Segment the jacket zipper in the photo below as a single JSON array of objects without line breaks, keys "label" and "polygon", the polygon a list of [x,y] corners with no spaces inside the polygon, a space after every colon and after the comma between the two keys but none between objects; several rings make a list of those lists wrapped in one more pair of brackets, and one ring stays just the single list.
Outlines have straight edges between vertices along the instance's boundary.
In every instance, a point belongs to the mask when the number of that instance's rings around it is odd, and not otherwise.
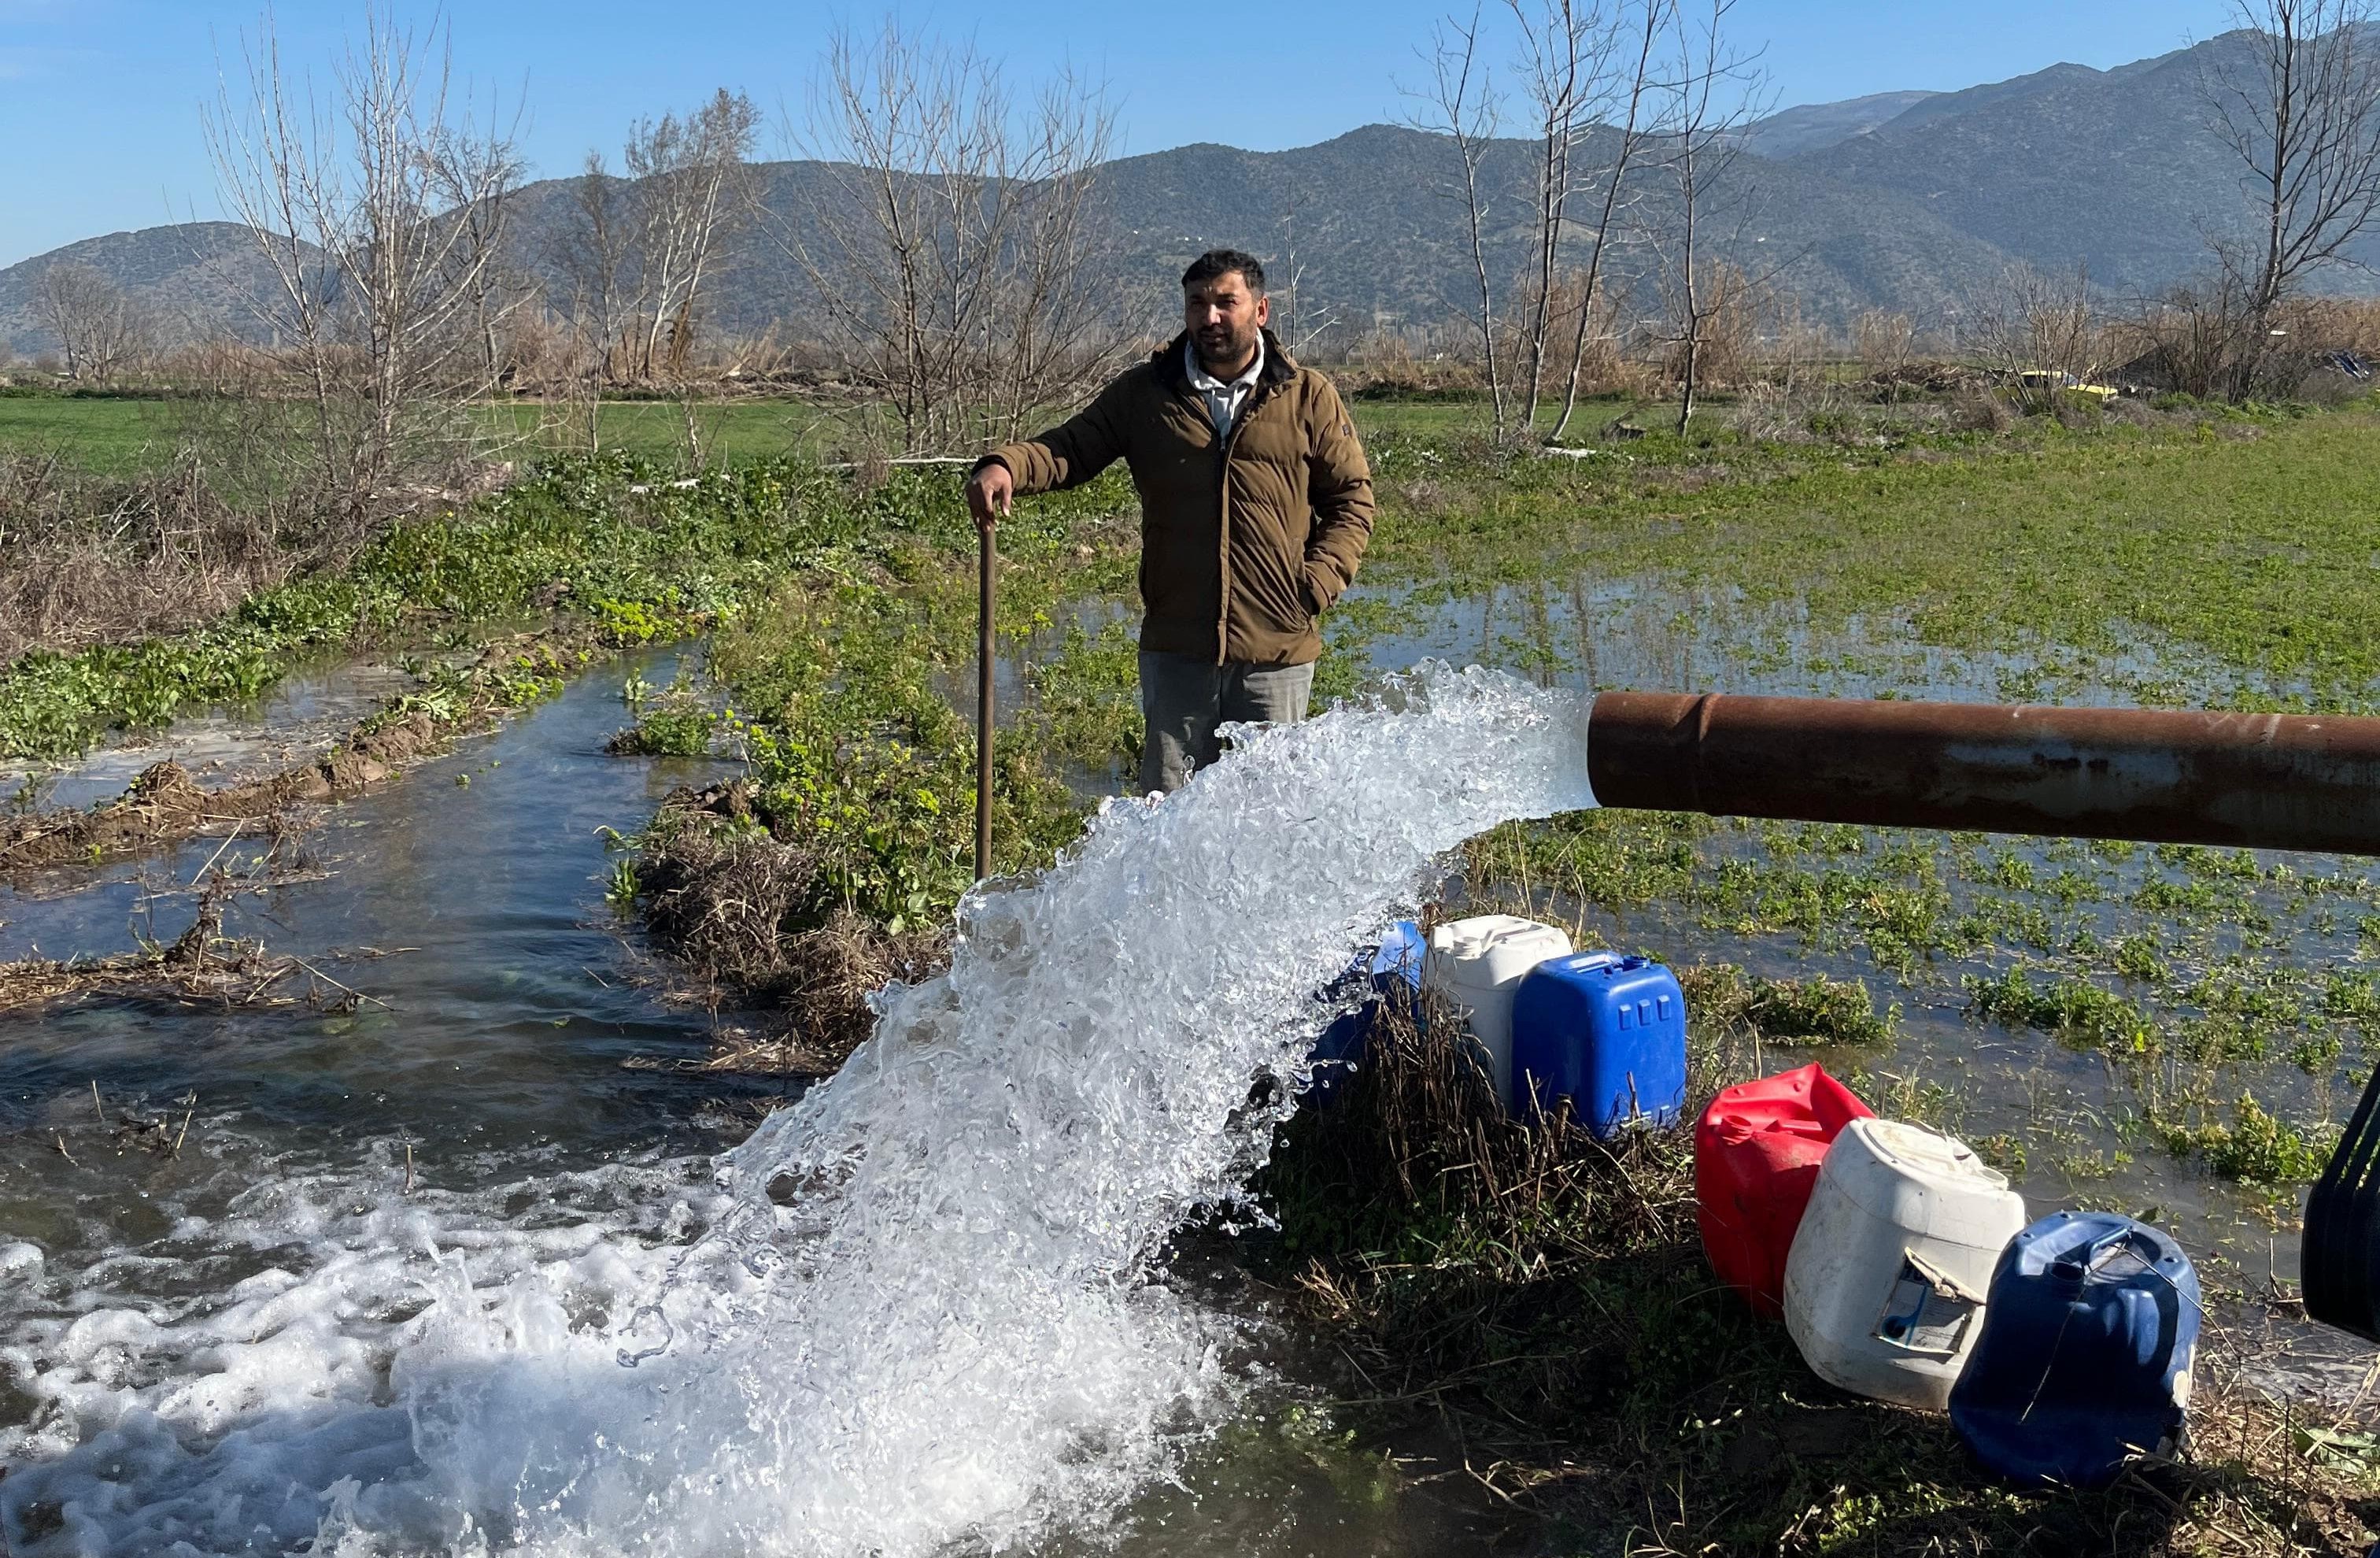
[{"label": "jacket zipper", "polygon": [[1219,579],[1220,583],[1216,664],[1226,664],[1228,658],[1228,625],[1232,590],[1232,575],[1229,564],[1231,520],[1229,488],[1229,465],[1242,430],[1269,395],[1271,387],[1260,378],[1237,413],[1233,416],[1229,432],[1219,440]]}]

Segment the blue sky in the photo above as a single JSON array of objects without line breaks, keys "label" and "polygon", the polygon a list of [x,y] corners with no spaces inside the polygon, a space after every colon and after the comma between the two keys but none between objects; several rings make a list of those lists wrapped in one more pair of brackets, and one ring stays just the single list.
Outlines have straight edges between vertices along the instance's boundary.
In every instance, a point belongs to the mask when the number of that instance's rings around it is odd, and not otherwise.
[{"label": "blue sky", "polygon": [[[1415,78],[1414,48],[1449,0],[1277,0],[1187,6],[1075,0],[948,0],[901,8],[906,21],[972,36],[1024,77],[1068,64],[1110,83],[1128,152],[1210,140],[1264,151],[1306,144],[1405,112],[1397,83]],[[237,69],[243,31],[253,33],[262,8],[255,0],[0,0],[0,266],[92,234],[219,213],[198,128],[199,106],[214,92],[218,58]],[[823,34],[840,18],[870,23],[882,9],[768,0],[447,0],[458,64],[481,85],[527,98],[523,145],[539,175],[570,172],[591,145],[613,151],[628,120],[696,102],[720,84],[747,91],[770,111],[798,103]],[[2223,0],[1740,0],[1733,26],[1745,43],[1763,46],[1780,106],[1907,88],[1955,89],[2070,61],[2103,67],[2183,46],[2228,26]],[[323,67],[362,7],[341,0],[282,0],[277,16],[285,59],[294,67]],[[400,18],[441,15],[433,5],[389,0]]]}]

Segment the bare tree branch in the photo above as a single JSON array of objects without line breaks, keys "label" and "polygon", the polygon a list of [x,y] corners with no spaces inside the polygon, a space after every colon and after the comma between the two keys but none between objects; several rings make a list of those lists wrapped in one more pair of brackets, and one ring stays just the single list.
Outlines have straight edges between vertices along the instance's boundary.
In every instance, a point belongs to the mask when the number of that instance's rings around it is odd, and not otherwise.
[{"label": "bare tree branch", "polygon": [[1655,129],[1666,146],[1666,164],[1677,189],[1675,240],[1663,269],[1662,288],[1674,329],[1681,383],[1678,432],[1686,432],[1695,408],[1706,331],[1722,310],[1738,303],[1742,273],[1722,262],[1720,274],[1710,270],[1708,234],[1709,201],[1743,152],[1742,128],[1763,113],[1768,85],[1754,56],[1737,54],[1726,40],[1724,29],[1736,0],[1705,0],[1690,13],[1684,2],[1671,7],[1670,32],[1677,75],[1659,85],[1666,104]]},{"label": "bare tree branch", "polygon": [[632,128],[623,155],[632,210],[633,259],[640,331],[634,370],[642,380],[682,379],[688,362],[702,291],[718,268],[722,247],[753,207],[754,183],[749,162],[759,117],[749,98],[722,89],[682,121],[672,114],[656,122],[642,119]]},{"label": "bare tree branch", "polygon": [[2054,408],[2067,390],[2097,381],[2106,367],[2106,335],[2095,316],[2087,268],[2079,264],[2069,274],[2048,274],[2022,262],[2007,268],[1975,302],[1973,343],[1976,352],[2020,402],[2034,411]]},{"label": "bare tree branch", "polygon": [[634,298],[629,271],[633,217],[627,209],[629,195],[621,181],[609,173],[601,152],[589,151],[579,176],[572,181],[569,212],[554,232],[552,260],[569,286],[568,314],[577,338],[571,366],[585,417],[585,442],[590,453],[601,449],[600,409],[604,388],[619,379],[615,359]]},{"label": "bare tree branch", "polygon": [[1489,212],[1481,175],[1482,164],[1500,127],[1500,103],[1489,68],[1480,57],[1480,17],[1476,6],[1467,23],[1450,17],[1437,24],[1421,56],[1429,72],[1427,85],[1405,92],[1420,105],[1412,124],[1423,132],[1449,136],[1457,153],[1457,176],[1447,192],[1463,207],[1479,308],[1475,315],[1463,310],[1477,328],[1488,382],[1494,432],[1499,440],[1506,434],[1509,419],[1508,398],[1500,364],[1494,288],[1487,257],[1485,232]]},{"label": "bare tree branch", "polygon": [[285,70],[270,15],[244,50],[244,91],[224,80],[203,128],[225,206],[249,229],[277,287],[261,321],[304,377],[309,400],[308,477],[323,502],[345,515],[352,539],[430,464],[464,456],[486,437],[471,408],[492,385],[491,296],[510,193],[519,171],[509,124],[493,100],[480,121],[452,79],[451,42],[443,30],[419,39],[374,7],[322,90]]},{"label": "bare tree branch", "polygon": [[1574,414],[1592,323],[1597,317],[1603,272],[1628,175],[1649,139],[1645,122],[1653,81],[1651,74],[1654,50],[1673,0],[1643,0],[1637,23],[1635,57],[1624,79],[1624,112],[1613,157],[1599,174],[1603,193],[1582,284],[1561,412],[1548,437],[1559,440]]},{"label": "bare tree branch", "polygon": [[74,262],[54,262],[42,272],[34,303],[40,319],[60,341],[69,378],[103,384],[152,348],[152,331],[146,313],[109,279],[92,267]]},{"label": "bare tree branch", "polygon": [[[1618,5],[1607,12],[1598,0],[1506,0],[1519,29],[1518,68],[1536,119],[1536,186],[1533,209],[1529,294],[1523,322],[1521,348],[1527,362],[1527,388],[1516,419],[1521,429],[1534,428],[1552,339],[1558,267],[1575,182],[1574,164],[1579,147],[1595,126],[1624,97],[1633,110],[1645,84],[1642,64],[1632,76],[1613,70],[1624,35],[1635,37]],[[1619,182],[1615,176],[1609,188],[1615,199]]]},{"label": "bare tree branch", "polygon": [[2246,310],[2230,371],[2234,395],[2252,394],[2267,354],[2275,310],[2323,269],[2352,262],[2345,250],[2380,215],[2380,39],[2374,36],[2374,0],[2233,0],[2232,11],[2242,30],[2217,42],[2200,84],[2209,127],[2242,168],[2242,192],[2254,214],[2252,236],[2216,237],[2214,244],[2226,291],[2237,290]]},{"label": "bare tree branch", "polygon": [[1106,375],[1135,338],[1110,303],[1082,285],[1091,251],[1098,171],[1113,143],[1113,113],[1100,88],[1063,74],[1021,101],[995,64],[970,46],[910,36],[891,20],[869,41],[838,31],[811,91],[807,122],[794,136],[797,149],[823,164],[817,195],[790,214],[762,212],[765,231],[809,283],[820,323],[846,372],[868,396],[890,407],[908,453],[947,450],[1021,433],[1031,418]]}]

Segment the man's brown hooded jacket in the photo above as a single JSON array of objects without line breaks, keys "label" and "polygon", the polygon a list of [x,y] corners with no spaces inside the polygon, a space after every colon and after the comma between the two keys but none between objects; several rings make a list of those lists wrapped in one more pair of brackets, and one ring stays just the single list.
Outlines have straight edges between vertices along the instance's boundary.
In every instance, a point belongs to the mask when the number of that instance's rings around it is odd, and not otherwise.
[{"label": "man's brown hooded jacket", "polygon": [[1002,445],[985,458],[1006,466],[1020,495],[1071,487],[1089,480],[1120,456],[1128,463],[1144,511],[1139,584],[1146,608],[1141,649],[1269,667],[1310,663],[1321,651],[1316,618],[1351,582],[1369,538],[1374,506],[1368,466],[1342,402],[1325,376],[1293,363],[1267,333],[1264,366],[1224,441],[1219,441],[1204,405],[1187,382],[1182,336],[1119,377],[1080,413],[1038,438]]}]

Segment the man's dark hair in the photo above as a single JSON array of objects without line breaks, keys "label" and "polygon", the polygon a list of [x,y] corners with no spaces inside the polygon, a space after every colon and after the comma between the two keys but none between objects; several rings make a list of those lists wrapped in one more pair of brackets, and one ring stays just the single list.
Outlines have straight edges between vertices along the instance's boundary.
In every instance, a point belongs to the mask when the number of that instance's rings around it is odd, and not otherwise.
[{"label": "man's dark hair", "polygon": [[1266,284],[1262,263],[1253,255],[1234,249],[1220,248],[1205,252],[1193,262],[1184,274],[1182,282],[1184,291],[1235,271],[1241,275],[1251,293],[1263,296]]}]

